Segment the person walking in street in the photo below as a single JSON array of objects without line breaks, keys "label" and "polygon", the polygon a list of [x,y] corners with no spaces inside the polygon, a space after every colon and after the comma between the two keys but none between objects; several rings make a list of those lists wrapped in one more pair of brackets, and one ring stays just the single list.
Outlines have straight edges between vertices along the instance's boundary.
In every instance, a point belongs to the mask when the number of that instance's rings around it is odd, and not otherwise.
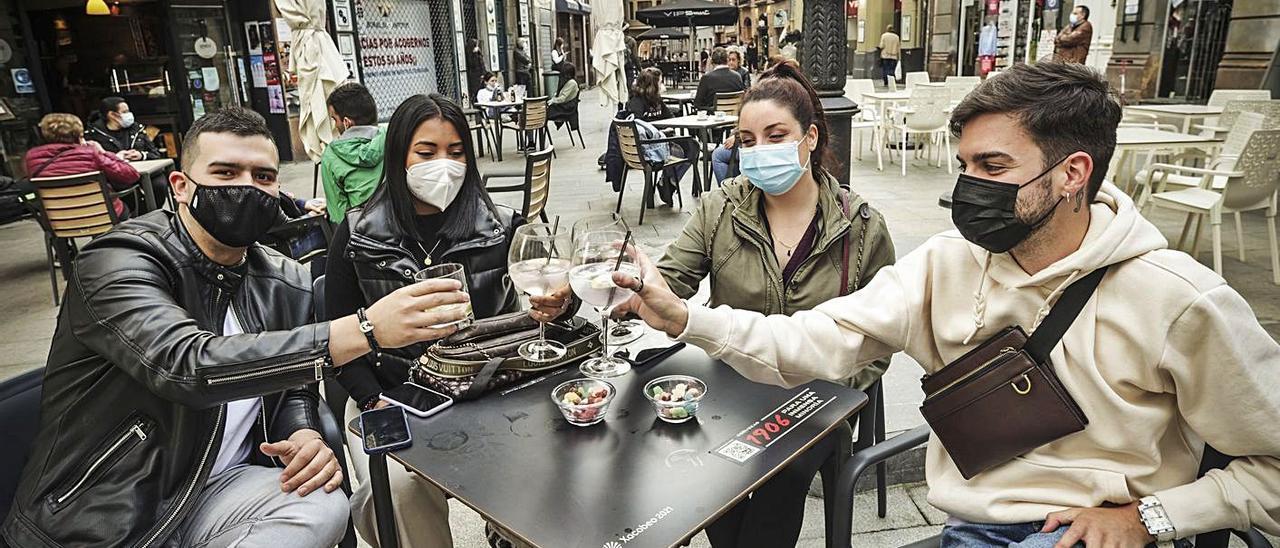
[{"label": "person walking in street", "polygon": [[328,216],[333,223],[341,223],[348,209],[359,206],[371,196],[381,180],[385,134],[377,127],[377,107],[374,99],[366,87],[356,82],[348,82],[337,87],[327,99],[329,114],[339,136],[325,148],[321,161],[321,178],[326,199]]},{"label": "person walking in street", "polygon": [[901,37],[896,33],[893,25],[888,25],[880,38],[878,47],[881,61],[882,79],[882,83],[887,87],[890,76],[896,78],[896,72],[899,60],[901,43]]},{"label": "person walking in street", "polygon": [[1093,34],[1092,26],[1089,20],[1090,11],[1088,7],[1082,4],[1077,4],[1070,15],[1069,24],[1056,36],[1053,60],[1061,62],[1084,64],[1086,61]]},{"label": "person walking in street", "polygon": [[483,88],[485,77],[488,72],[487,64],[478,39],[472,38],[467,41],[467,49],[465,58],[467,74],[469,96],[475,97],[479,90]]}]

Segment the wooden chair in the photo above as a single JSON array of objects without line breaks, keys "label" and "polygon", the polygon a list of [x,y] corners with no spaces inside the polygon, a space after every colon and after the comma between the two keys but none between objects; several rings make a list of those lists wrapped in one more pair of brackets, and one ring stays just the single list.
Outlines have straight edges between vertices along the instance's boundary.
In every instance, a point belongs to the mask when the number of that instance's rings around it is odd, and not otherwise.
[{"label": "wooden chair", "polygon": [[[42,177],[30,179],[36,190],[36,203],[37,219],[45,233],[47,257],[55,305],[59,304],[59,296],[54,259],[55,253],[67,280],[71,276],[75,238],[91,238],[107,232],[121,222],[115,211],[112,198],[131,195],[139,190],[136,185],[125,191],[111,192],[101,171],[54,177]],[[138,184],[147,184],[146,180]]]},{"label": "wooden chair", "polygon": [[728,115],[733,116],[738,116],[744,94],[746,92],[740,91],[739,92],[723,93],[716,93],[716,103],[715,112],[724,112]]},{"label": "wooden chair", "polygon": [[[642,147],[655,146],[665,146],[682,141],[695,140],[690,136],[668,137],[657,139],[641,139],[634,120],[615,119],[613,123],[616,131],[620,149],[625,165],[616,210],[617,214],[621,214],[626,185],[626,177],[630,170],[637,170],[643,172],[645,179],[639,222],[642,226],[646,209],[652,205],[654,192],[658,175],[667,168],[687,164],[694,168],[696,158],[668,157],[663,165],[656,165],[645,158]],[[674,192],[680,208],[684,207],[678,180],[670,182],[675,186]],[[686,147],[687,150],[697,150],[696,141],[694,145]]]},{"label": "wooden chair", "polygon": [[[1252,131],[1242,152],[1230,170],[1221,170],[1178,167],[1182,173],[1199,175],[1203,178],[1197,187],[1180,190],[1165,191],[1163,182],[1154,191],[1145,205],[1158,207],[1186,213],[1187,217],[1178,245],[1182,247],[1190,230],[1192,219],[1197,222],[1192,242],[1198,242],[1202,216],[1208,216],[1212,229],[1213,265],[1216,272],[1222,276],[1221,222],[1223,214],[1265,210],[1269,240],[1274,283],[1280,286],[1280,246],[1277,241],[1276,218],[1280,204],[1276,194],[1280,188],[1280,129]],[[1244,261],[1243,231],[1237,219],[1237,236],[1240,242],[1240,259]],[[1226,177],[1221,193],[1212,189],[1213,181],[1217,177]],[[1192,255],[1196,251],[1193,243]]]},{"label": "wooden chair", "polygon": [[[545,149],[549,143],[553,145],[547,125],[547,110],[548,96],[540,97],[526,97],[523,104],[523,108],[516,122],[506,122],[501,124],[501,130],[511,130],[515,132],[521,147],[526,149],[536,147],[537,151]],[[536,145],[532,142],[536,137]]]},{"label": "wooden chair", "polygon": [[[491,194],[518,192],[523,193],[523,202],[521,213],[526,219],[533,219],[536,215],[542,222],[548,222],[545,207],[549,199],[552,166],[553,146],[544,150],[527,154],[525,168],[521,171],[496,171],[483,174],[482,178],[487,192]],[[501,186],[488,186],[489,179],[516,178],[524,179],[521,184]]]}]

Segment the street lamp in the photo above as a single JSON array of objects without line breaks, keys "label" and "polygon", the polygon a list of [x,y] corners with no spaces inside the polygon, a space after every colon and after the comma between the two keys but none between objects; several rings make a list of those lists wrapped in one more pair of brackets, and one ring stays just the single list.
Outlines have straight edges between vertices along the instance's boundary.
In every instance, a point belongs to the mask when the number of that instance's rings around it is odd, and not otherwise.
[{"label": "street lamp", "polygon": [[821,101],[830,134],[828,141],[833,153],[839,160],[831,171],[841,184],[847,185],[849,181],[851,150],[851,118],[860,111],[857,104],[843,94],[846,80],[847,52],[845,6],[843,0],[809,0],[804,3],[802,53],[805,72],[814,84]]}]

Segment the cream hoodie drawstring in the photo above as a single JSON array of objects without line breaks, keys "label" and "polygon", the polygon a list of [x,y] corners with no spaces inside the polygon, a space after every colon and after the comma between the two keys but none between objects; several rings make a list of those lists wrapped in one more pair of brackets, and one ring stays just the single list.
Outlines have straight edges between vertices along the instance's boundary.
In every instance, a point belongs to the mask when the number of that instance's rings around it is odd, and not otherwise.
[{"label": "cream hoodie drawstring", "polygon": [[1078,269],[1073,271],[1064,282],[1063,282],[1052,291],[1038,310],[1032,326],[1031,331],[1034,332],[1051,310],[1053,305],[1064,290],[1074,282],[1075,282],[1080,275],[1082,271]]},{"label": "cream hoodie drawstring", "polygon": [[980,276],[979,286],[974,295],[975,302],[974,303],[973,315],[974,327],[970,333],[962,343],[968,345],[973,338],[985,325],[986,300],[984,291],[987,275],[992,259],[992,254],[987,251]]}]

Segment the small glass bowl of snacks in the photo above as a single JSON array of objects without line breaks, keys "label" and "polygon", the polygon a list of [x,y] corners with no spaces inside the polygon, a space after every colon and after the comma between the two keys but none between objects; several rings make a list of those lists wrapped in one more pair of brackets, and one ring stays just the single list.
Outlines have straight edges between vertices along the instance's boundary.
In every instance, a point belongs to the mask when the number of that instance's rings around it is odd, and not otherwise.
[{"label": "small glass bowl of snacks", "polygon": [[571,424],[578,426],[588,426],[596,424],[604,420],[604,416],[616,392],[612,384],[598,379],[580,378],[565,382],[557,386],[552,392],[552,397],[567,421]]},{"label": "small glass bowl of snacks", "polygon": [[694,377],[682,375],[670,375],[655,379],[647,383],[644,388],[645,396],[653,403],[656,413],[660,419],[669,423],[683,423],[694,417],[707,390],[705,383]]}]

